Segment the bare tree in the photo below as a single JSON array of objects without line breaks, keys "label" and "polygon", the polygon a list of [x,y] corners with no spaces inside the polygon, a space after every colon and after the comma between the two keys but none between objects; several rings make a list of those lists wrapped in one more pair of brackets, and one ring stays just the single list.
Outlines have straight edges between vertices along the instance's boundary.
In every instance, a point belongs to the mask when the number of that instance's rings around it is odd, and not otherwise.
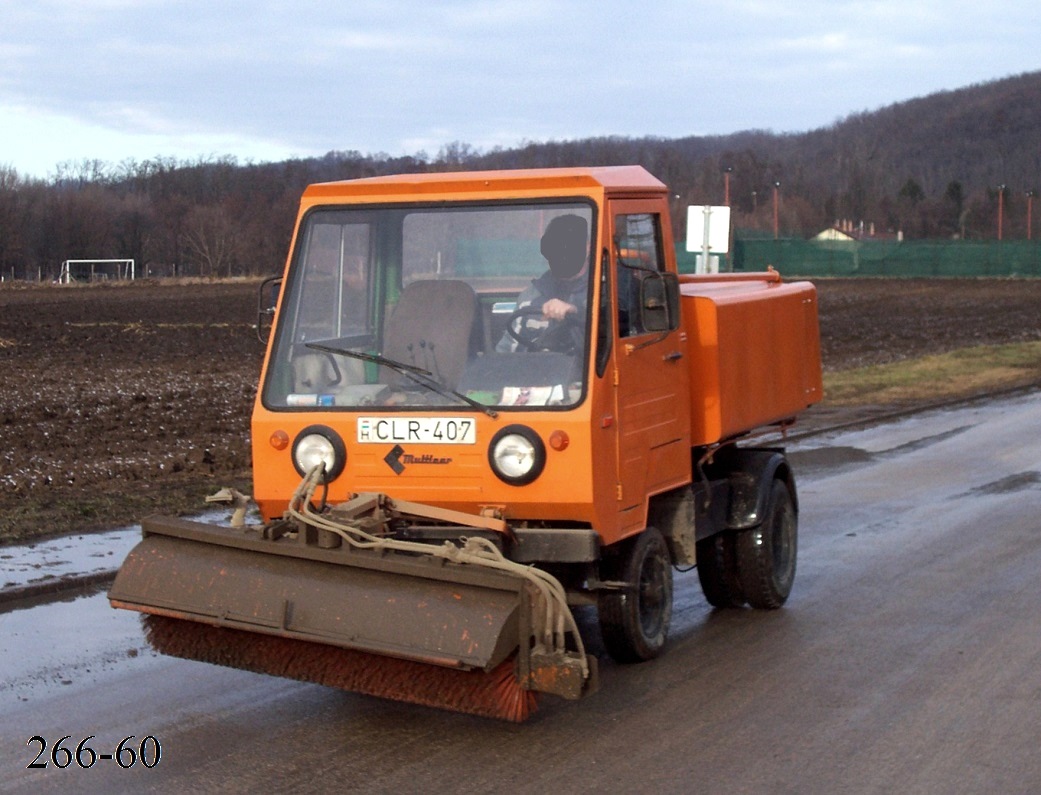
[{"label": "bare tree", "polygon": [[206,205],[193,208],[188,214],[183,235],[183,242],[190,255],[197,259],[202,275],[215,277],[232,275],[234,266],[241,255],[242,242],[238,226],[230,220],[224,208],[219,205]]}]

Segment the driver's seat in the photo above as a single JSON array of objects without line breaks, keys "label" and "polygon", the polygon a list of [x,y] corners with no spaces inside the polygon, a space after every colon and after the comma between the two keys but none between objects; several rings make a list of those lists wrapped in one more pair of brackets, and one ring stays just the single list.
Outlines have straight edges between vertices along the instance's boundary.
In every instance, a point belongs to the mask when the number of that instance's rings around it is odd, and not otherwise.
[{"label": "driver's seat", "polygon": [[[402,291],[398,303],[384,329],[383,355],[391,359],[427,370],[432,373],[434,378],[450,388],[456,388],[469,355],[474,320],[477,312],[477,300],[473,289],[465,282],[457,280],[420,280],[408,284]],[[394,381],[400,380],[400,376],[392,375]]]}]

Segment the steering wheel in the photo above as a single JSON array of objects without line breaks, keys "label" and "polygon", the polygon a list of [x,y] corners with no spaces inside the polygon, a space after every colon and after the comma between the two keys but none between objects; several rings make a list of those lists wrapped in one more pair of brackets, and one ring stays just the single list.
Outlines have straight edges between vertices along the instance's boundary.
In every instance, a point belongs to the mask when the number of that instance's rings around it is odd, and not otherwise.
[{"label": "steering wheel", "polygon": [[582,345],[581,325],[576,313],[568,313],[561,321],[544,319],[542,307],[527,305],[516,309],[511,315],[506,327],[507,333],[528,351],[553,351],[573,355]]}]

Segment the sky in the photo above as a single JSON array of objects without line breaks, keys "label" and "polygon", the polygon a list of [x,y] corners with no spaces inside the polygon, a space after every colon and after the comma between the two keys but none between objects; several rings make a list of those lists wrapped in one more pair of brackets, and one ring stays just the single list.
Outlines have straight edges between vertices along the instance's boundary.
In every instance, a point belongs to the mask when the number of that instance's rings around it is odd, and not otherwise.
[{"label": "sky", "polygon": [[276,1],[154,0],[0,0],[0,164],[25,177],[48,178],[63,164],[94,160],[114,165],[162,157],[190,161],[230,156],[241,163],[277,161],[338,151],[434,157],[447,144],[465,143],[479,150],[607,135],[673,138],[757,129],[796,133],[829,125],[849,115],[926,95],[1041,69],[1041,3],[1018,0],[843,0],[382,0]]}]

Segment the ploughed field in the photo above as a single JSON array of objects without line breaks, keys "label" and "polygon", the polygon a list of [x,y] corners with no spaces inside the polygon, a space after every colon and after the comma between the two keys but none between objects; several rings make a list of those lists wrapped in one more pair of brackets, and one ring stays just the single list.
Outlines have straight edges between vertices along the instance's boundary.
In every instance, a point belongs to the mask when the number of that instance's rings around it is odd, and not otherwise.
[{"label": "ploughed field", "polygon": [[[188,511],[202,507],[205,496],[228,484],[249,492],[249,418],[263,353],[254,331],[258,284],[254,282],[179,283],[141,282],[85,287],[0,285],[0,542],[131,523],[147,513]],[[826,371],[889,362],[968,346],[1041,339],[1041,280],[828,280],[818,282],[823,358]]]}]

